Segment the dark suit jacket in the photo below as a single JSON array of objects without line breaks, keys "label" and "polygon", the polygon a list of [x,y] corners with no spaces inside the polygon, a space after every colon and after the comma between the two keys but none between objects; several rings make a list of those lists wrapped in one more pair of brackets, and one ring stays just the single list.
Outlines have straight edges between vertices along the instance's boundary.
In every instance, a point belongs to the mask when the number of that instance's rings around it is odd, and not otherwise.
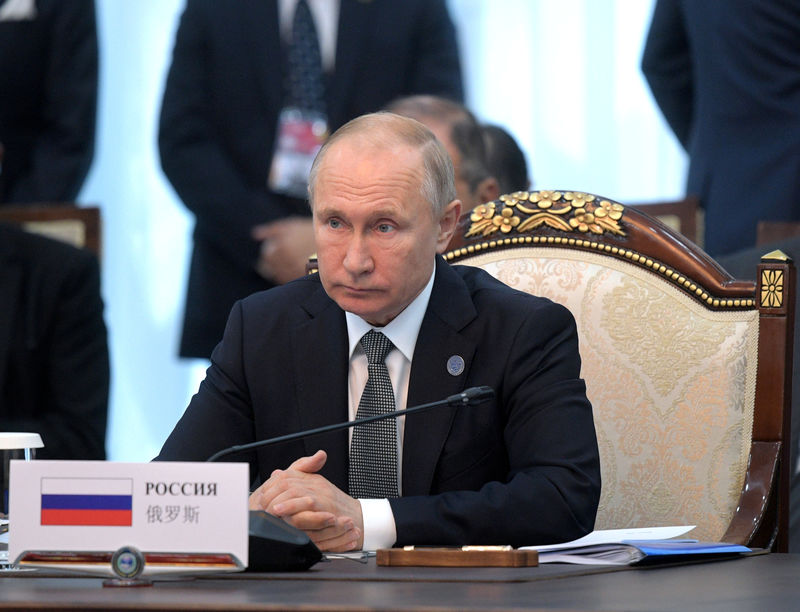
[{"label": "dark suit jacket", "polygon": [[5,431],[30,431],[41,433],[45,447],[37,452],[37,458],[74,459],[104,459],[109,382],[109,362],[100,286],[99,266],[96,257],[87,251],[0,224],[0,428]]},{"label": "dark suit jacket", "polygon": [[5,149],[0,177],[0,203],[74,201],[90,167],[94,146],[98,59],[94,5],[92,0],[36,0],[36,17],[28,20],[0,21],[0,141]]},{"label": "dark suit jacket", "polygon": [[[599,460],[591,409],[580,373],[575,321],[565,307],[511,289],[477,268],[451,267],[439,258],[432,295],[421,326],[412,363],[407,400],[409,406],[434,401],[476,385],[491,385],[498,393],[494,401],[470,408],[442,408],[407,417],[404,432],[402,498],[391,500],[398,536],[397,544],[414,543],[462,544],[483,543],[533,544],[574,539],[592,530],[600,492]],[[203,460],[221,448],[347,420],[348,390],[347,332],[344,313],[326,294],[317,276],[309,276],[235,304],[222,343],[215,349],[205,381],[161,451],[159,460]],[[230,460],[249,460],[262,479],[299,457],[324,448],[329,458],[321,474],[342,490],[347,490],[348,446],[346,431],[265,448]],[[445,366],[452,354],[462,356],[467,366],[460,376],[450,376]]]},{"label": "dark suit jacket", "polygon": [[714,256],[755,245],[757,220],[800,220],[800,5],[794,0],[728,0],[724,1],[658,0],[642,58],[642,68],[656,100],[668,122],[691,158],[686,192],[699,196],[706,213],[705,249]]},{"label": "dark suit jacket", "polygon": [[[252,226],[290,216],[310,214],[306,202],[269,192],[266,185],[272,157],[278,116],[283,104],[282,52],[276,0],[239,0],[235,3],[216,0],[189,0],[179,26],[162,108],[159,142],[163,170],[196,221],[180,355],[207,358],[222,335],[227,316],[235,300],[270,286],[254,270],[259,245],[250,236]],[[461,100],[462,84],[454,30],[443,0],[374,0],[370,2],[341,0],[335,67],[326,95],[331,130],[359,115],[378,110],[395,97],[416,93],[432,93]]]}]

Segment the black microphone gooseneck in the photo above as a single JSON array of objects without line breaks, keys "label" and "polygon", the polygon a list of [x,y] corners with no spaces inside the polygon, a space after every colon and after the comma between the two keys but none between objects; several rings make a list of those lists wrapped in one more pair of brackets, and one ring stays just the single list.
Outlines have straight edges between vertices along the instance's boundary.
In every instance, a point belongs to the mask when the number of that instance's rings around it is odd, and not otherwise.
[{"label": "black microphone gooseneck", "polygon": [[420,405],[403,410],[399,410],[345,422],[328,425],[312,429],[245,444],[232,446],[219,451],[208,458],[208,462],[216,461],[222,457],[232,454],[246,451],[263,446],[285,442],[320,434],[336,431],[363,424],[388,418],[395,418],[427,410],[439,406],[455,406],[476,405],[494,397],[494,390],[487,386],[470,387],[459,394],[452,395],[444,399]]},{"label": "black microphone gooseneck", "polygon": [[[250,510],[248,519],[249,547],[248,571],[306,570],[322,558],[322,554],[306,533],[292,526],[280,518],[261,510]],[[399,417],[443,405],[458,406],[477,404],[495,396],[492,387],[482,386],[469,388],[461,393],[449,396],[445,399],[407,409],[326,426],[242,445],[229,447],[214,454],[206,461],[215,461],[225,456],[263,446],[339,430],[385,418]]]}]

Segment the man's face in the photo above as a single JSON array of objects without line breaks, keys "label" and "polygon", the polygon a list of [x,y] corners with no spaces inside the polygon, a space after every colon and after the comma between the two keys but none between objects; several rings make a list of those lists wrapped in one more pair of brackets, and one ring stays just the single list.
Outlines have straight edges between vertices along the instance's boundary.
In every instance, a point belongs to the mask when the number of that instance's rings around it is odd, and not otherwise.
[{"label": "man's face", "polygon": [[332,146],[319,166],[314,192],[313,221],[320,277],[326,292],[343,309],[358,315],[373,325],[384,326],[400,313],[424,288],[433,270],[435,254],[444,251],[457,221],[460,205],[457,200],[449,204],[442,219],[434,219],[430,205],[421,195],[420,188],[423,172],[421,153],[406,144],[380,148],[357,136],[349,136]]}]

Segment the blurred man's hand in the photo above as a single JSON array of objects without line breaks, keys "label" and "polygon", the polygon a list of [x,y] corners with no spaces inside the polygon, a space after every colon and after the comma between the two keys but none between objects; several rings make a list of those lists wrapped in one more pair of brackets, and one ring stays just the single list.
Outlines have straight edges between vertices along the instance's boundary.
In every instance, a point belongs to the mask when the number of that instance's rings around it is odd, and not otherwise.
[{"label": "blurred man's hand", "polygon": [[299,277],[305,275],[306,264],[310,256],[315,252],[315,248],[311,217],[290,217],[270,223],[256,226],[252,229],[252,237],[261,243],[260,255],[256,265],[257,272],[264,278],[276,284],[282,284]]}]

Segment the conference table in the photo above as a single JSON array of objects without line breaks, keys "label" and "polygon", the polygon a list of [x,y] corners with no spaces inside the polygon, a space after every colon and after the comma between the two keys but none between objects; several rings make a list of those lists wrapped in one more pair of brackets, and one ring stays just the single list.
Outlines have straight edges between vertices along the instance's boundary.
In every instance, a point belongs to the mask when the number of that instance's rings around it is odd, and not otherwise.
[{"label": "conference table", "polygon": [[645,567],[589,566],[549,564],[525,568],[482,568],[390,567],[377,566],[373,557],[365,562],[348,559],[322,561],[303,573],[246,573],[187,578],[156,579],[151,587],[104,588],[103,579],[30,571],[0,571],[0,609],[79,610],[192,610],[215,611],[246,610],[677,610],[763,611],[800,609],[800,554],[764,554],[688,565]]}]

